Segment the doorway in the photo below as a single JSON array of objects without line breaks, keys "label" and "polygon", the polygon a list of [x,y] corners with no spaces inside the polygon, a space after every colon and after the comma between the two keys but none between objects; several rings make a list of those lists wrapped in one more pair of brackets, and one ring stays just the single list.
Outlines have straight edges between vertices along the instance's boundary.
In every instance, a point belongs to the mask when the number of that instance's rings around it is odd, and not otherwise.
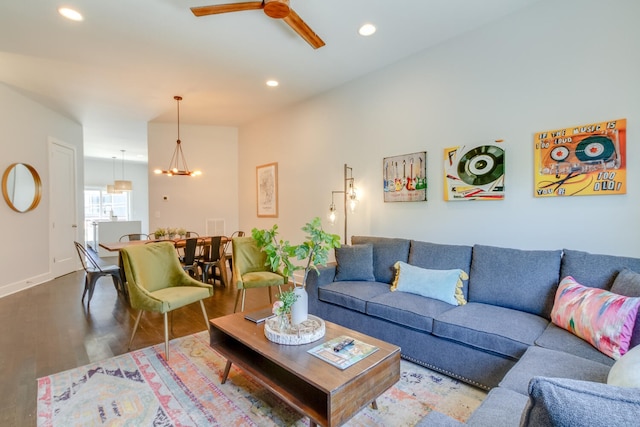
[{"label": "doorway", "polygon": [[76,192],[76,153],[74,147],[49,137],[50,167],[50,214],[51,218],[50,233],[51,270],[53,277],[58,277],[77,270],[77,255],[75,251],[74,241],[78,239]]}]

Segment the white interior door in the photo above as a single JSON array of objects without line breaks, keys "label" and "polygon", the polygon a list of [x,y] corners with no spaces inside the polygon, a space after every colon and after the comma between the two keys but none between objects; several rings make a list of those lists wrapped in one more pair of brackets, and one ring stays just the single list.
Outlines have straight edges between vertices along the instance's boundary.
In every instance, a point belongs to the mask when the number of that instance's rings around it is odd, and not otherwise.
[{"label": "white interior door", "polygon": [[78,229],[77,224],[76,191],[76,157],[75,148],[50,138],[49,142],[50,156],[50,203],[51,221],[50,246],[52,258],[52,265],[51,270],[54,277],[62,276],[76,270],[77,262],[77,255],[75,251],[74,242],[77,238]]}]

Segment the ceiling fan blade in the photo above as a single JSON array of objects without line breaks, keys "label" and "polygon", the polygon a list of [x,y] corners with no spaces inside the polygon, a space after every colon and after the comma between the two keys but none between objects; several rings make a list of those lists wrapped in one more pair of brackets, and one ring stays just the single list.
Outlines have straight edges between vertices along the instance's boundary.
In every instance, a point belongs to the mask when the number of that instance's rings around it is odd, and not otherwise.
[{"label": "ceiling fan blade", "polygon": [[198,17],[216,14],[249,10],[254,10],[261,9],[265,6],[262,1],[252,1],[250,2],[246,2],[216,5],[197,7],[190,8],[193,14]]},{"label": "ceiling fan blade", "polygon": [[289,15],[283,19],[288,25],[315,49],[317,49],[325,45],[325,43],[297,14],[292,8]]}]

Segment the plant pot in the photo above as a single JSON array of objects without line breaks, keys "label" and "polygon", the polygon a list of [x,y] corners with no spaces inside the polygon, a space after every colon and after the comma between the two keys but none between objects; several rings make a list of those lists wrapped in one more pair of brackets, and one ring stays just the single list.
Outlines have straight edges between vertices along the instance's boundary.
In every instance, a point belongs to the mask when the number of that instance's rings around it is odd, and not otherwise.
[{"label": "plant pot", "polygon": [[304,286],[300,286],[296,285],[293,289],[293,291],[298,297],[291,307],[291,322],[293,325],[297,325],[307,320],[308,318],[308,295]]}]

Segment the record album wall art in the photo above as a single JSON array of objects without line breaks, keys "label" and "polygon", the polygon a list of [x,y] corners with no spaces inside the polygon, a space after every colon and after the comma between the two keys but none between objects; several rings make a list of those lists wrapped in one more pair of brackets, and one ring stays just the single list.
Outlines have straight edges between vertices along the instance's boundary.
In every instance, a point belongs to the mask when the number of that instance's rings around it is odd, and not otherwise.
[{"label": "record album wall art", "polygon": [[459,146],[444,149],[444,197],[445,201],[464,200],[499,200],[504,198],[504,173],[505,169],[504,162],[505,156],[504,149],[498,145],[493,143],[471,147]]},{"label": "record album wall art", "polygon": [[426,158],[426,151],[416,153],[384,158],[383,161],[383,178],[384,202],[403,202],[426,201],[427,197]]},{"label": "record album wall art", "polygon": [[626,118],[609,121],[539,132],[534,135],[534,169],[535,180],[534,196],[539,197],[555,197],[585,195],[613,195],[626,193]]}]

